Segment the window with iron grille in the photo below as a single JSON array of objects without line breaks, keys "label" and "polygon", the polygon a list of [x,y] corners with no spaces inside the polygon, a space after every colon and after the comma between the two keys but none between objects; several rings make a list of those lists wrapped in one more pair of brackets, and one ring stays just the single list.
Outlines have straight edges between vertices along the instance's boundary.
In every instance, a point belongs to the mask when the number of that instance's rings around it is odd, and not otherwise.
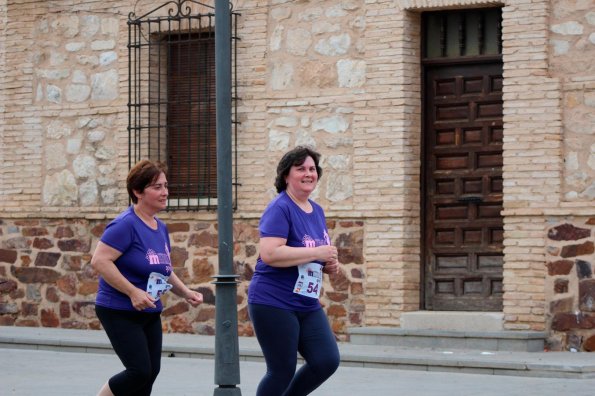
[{"label": "window with iron grille", "polygon": [[[138,18],[132,13],[129,17],[129,123],[129,166],[142,159],[158,160],[166,163],[168,167],[169,198],[167,210],[211,210],[217,207],[216,111],[214,7],[190,0],[169,1],[169,2]],[[232,90],[236,90],[235,44],[238,34],[232,34]],[[235,210],[237,199],[237,162],[234,158],[233,181],[233,204]],[[234,156],[236,151],[237,123],[232,119],[232,141]],[[236,118],[236,95],[232,94],[232,118]],[[231,28],[235,29],[238,13],[231,12]]]},{"label": "window with iron grille", "polygon": [[502,13],[501,8],[485,8],[483,9],[428,12],[423,14],[423,29],[425,38],[423,42],[423,61],[429,61],[451,59],[457,60],[468,59],[483,59],[487,57],[500,57],[502,53]]}]

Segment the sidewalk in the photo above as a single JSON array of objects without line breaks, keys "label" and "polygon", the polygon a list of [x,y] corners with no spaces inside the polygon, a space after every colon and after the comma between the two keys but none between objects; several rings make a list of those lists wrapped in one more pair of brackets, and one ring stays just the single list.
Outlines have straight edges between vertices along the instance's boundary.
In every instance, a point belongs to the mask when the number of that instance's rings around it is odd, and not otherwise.
[{"label": "sidewalk", "polygon": [[[375,368],[441,372],[451,372],[498,375],[556,378],[595,379],[595,355],[591,353],[549,352],[489,352],[462,350],[451,350],[406,349],[392,347],[368,345],[357,345],[350,343],[340,343],[341,367]],[[112,350],[104,331],[0,326],[0,348],[38,350],[87,353],[112,354]],[[163,354],[168,357],[210,359],[214,357],[214,337],[184,334],[164,334]],[[249,362],[263,362],[262,354],[255,338],[251,337],[239,337],[239,360]]]},{"label": "sidewalk", "polygon": [[[412,349],[407,350],[376,346],[353,345],[341,342],[342,363],[337,372],[315,392],[312,396],[335,396],[339,395],[362,396],[374,395],[379,396],[405,395],[424,396],[525,396],[529,395],[550,396],[569,394],[576,396],[591,396],[595,387],[595,360],[590,353],[499,353],[489,354],[467,351],[436,351]],[[0,327],[0,348],[3,364],[0,376],[1,395],[36,396],[75,396],[94,395],[107,378],[122,369],[122,365],[114,354],[103,331],[12,327]],[[152,393],[157,396],[212,396],[217,386],[214,382],[214,337],[182,334],[165,334],[162,368]],[[265,368],[256,339],[240,337],[240,382],[237,386],[243,396],[254,395]]]},{"label": "sidewalk", "polygon": [[[571,379],[524,377],[401,370],[341,366],[335,374],[318,389],[313,392],[312,396],[518,396],[558,396],[562,395],[591,396],[595,387],[595,379]],[[25,349],[0,349],[3,364],[0,373],[0,393],[4,396],[94,396],[103,383],[123,367],[114,354],[81,352],[67,352]],[[212,396],[217,387],[214,383],[214,365],[212,359],[178,358],[163,357],[162,368],[152,393],[155,396]],[[255,396],[257,384],[266,370],[263,362],[240,361],[240,383],[237,387],[243,396]]]}]

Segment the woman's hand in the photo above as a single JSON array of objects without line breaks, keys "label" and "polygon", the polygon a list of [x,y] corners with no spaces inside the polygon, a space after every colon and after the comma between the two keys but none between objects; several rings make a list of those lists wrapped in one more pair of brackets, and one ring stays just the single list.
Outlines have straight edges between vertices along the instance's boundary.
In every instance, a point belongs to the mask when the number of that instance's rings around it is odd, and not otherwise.
[{"label": "woman's hand", "polygon": [[318,259],[320,261],[327,263],[338,260],[338,252],[336,247],[331,245],[322,245],[317,247]]},{"label": "woman's hand", "polygon": [[339,272],[338,251],[335,246],[328,245],[324,245],[317,248],[322,249],[322,256],[321,261],[326,262],[323,268],[323,272],[329,274],[335,274]]},{"label": "woman's hand", "polygon": [[180,297],[184,298],[188,303],[195,307],[203,302],[203,297],[202,293],[192,290],[186,286],[184,284],[174,272],[171,272],[168,282],[172,285],[172,292]]},{"label": "woman's hand", "polygon": [[328,245],[318,247],[323,249],[323,257],[322,261],[324,261],[324,266],[321,271],[330,275],[335,274],[339,272],[339,253],[336,246]]},{"label": "woman's hand", "polygon": [[335,260],[327,261],[325,264],[323,268],[323,272],[329,274],[329,275],[336,274],[339,272],[339,268],[340,264],[337,259],[333,259]]},{"label": "woman's hand", "polygon": [[188,290],[190,291],[186,296],[186,301],[190,304],[195,307],[202,303],[203,301],[203,294],[192,290]]},{"label": "woman's hand", "polygon": [[148,308],[156,308],[155,302],[156,300],[151,297],[148,293],[140,289],[136,288],[130,293],[129,297],[133,306],[136,310],[141,311]]}]

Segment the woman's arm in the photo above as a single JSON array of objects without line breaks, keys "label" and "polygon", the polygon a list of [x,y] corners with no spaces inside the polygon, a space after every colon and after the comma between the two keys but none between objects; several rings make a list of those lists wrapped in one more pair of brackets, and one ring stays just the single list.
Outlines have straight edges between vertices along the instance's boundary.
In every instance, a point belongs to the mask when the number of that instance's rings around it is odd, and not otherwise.
[{"label": "woman's arm", "polygon": [[168,281],[172,286],[172,292],[180,297],[185,298],[187,302],[193,306],[197,306],[203,302],[203,295],[196,291],[189,289],[179,278],[173,271],[169,277]]},{"label": "woman's arm", "polygon": [[91,260],[91,265],[103,278],[108,284],[129,297],[134,308],[138,310],[142,310],[148,308],[155,308],[154,299],[145,291],[136,287],[124,277],[117,267],[114,262],[122,253],[104,243],[99,241]]},{"label": "woman's arm", "polygon": [[287,240],[285,238],[271,237],[260,238],[259,246],[261,259],[267,264],[274,267],[290,267],[314,261],[330,262],[337,259],[337,249],[335,246],[325,245],[314,247],[291,247],[286,245]]}]

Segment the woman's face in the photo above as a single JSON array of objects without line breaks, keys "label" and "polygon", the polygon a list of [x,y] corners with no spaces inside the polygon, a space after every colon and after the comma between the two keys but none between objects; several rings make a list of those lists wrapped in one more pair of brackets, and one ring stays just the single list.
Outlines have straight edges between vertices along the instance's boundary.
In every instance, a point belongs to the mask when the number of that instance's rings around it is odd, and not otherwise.
[{"label": "woman's face", "polygon": [[289,173],[286,178],[287,188],[292,194],[305,194],[309,195],[316,187],[318,179],[318,176],[315,163],[312,157],[308,156],[302,165],[293,165],[290,169]]},{"label": "woman's face", "polygon": [[167,207],[168,187],[167,179],[164,173],[161,172],[158,178],[153,182],[145,187],[144,191],[140,194],[137,193],[138,203],[150,210],[157,212],[163,210]]}]

